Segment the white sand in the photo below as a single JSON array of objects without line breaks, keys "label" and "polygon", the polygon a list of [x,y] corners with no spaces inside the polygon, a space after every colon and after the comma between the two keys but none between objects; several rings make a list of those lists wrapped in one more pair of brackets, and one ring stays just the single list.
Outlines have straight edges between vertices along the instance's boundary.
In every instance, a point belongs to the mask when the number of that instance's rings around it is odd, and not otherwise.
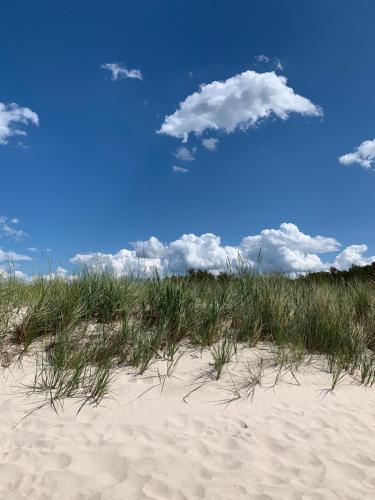
[{"label": "white sand", "polygon": [[[30,400],[14,395],[19,389],[19,383],[30,379],[31,374],[15,369],[0,384],[0,499],[23,499],[173,499],[358,499],[375,498],[375,389],[366,390],[345,380],[341,382],[334,394],[322,398],[321,390],[330,386],[330,376],[312,370],[298,375],[301,386],[281,382],[275,389],[257,388],[252,402],[243,398],[226,407],[216,401],[230,397],[225,382],[210,381],[190,396],[185,404],[182,399],[194,386],[190,386],[194,377],[208,369],[210,356],[206,353],[202,358],[186,354],[181,360],[172,378],[167,378],[162,395],[159,386],[136,399],[142,393],[157,383],[157,379],[148,377],[155,373],[155,367],[144,376],[136,377],[126,369],[121,372],[113,385],[114,400],[107,400],[98,408],[87,407],[76,417],[77,403],[70,401],[65,404],[64,411],[59,417],[49,409],[44,409],[15,425],[29,408]],[[165,363],[159,363],[159,369],[165,369]]]}]

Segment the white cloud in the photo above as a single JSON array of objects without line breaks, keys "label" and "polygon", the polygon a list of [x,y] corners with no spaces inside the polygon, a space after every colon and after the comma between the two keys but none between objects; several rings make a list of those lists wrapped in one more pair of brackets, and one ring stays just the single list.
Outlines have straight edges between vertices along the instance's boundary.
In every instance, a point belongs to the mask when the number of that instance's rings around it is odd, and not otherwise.
[{"label": "white cloud", "polygon": [[[42,276],[45,280],[59,279],[62,280],[71,280],[74,276],[70,274],[68,270],[60,266],[58,266],[55,271],[49,273]],[[38,276],[35,277],[38,278]]]},{"label": "white cloud", "polygon": [[367,245],[351,245],[344,249],[335,259],[333,266],[338,269],[343,270],[348,268],[353,265],[363,266],[364,265],[370,264],[375,261],[375,256],[371,257],[365,257],[363,254],[368,250]]},{"label": "white cloud", "polygon": [[28,279],[30,277],[28,275],[19,270],[13,269],[8,266],[7,267],[3,266],[0,265],[0,276],[1,278],[5,278],[14,277],[19,279],[24,280]]},{"label": "white cloud", "polygon": [[21,261],[28,261],[32,260],[29,256],[25,255],[17,254],[16,252],[10,251],[5,251],[0,248],[0,262],[9,262],[11,263]]},{"label": "white cloud", "polygon": [[178,173],[185,173],[189,172],[189,169],[179,166],[172,166],[172,168],[173,172]]},{"label": "white cloud", "polygon": [[141,258],[148,258],[157,259],[163,254],[165,249],[165,245],[159,241],[156,237],[152,237],[145,241],[137,241],[132,243],[135,253],[136,257]]},{"label": "white cloud", "polygon": [[214,138],[205,138],[202,140],[202,144],[207,150],[211,151],[211,152],[216,150],[217,149],[217,145],[219,141],[218,139]]},{"label": "white cloud", "polygon": [[261,266],[264,271],[270,271],[277,270],[289,272],[306,272],[317,271],[325,268],[325,264],[320,260],[319,254],[337,251],[340,246],[339,242],[333,238],[318,236],[313,237],[302,233],[295,224],[287,223],[282,223],[278,229],[264,229],[259,235],[246,237],[242,241],[240,245],[242,254],[246,260],[254,265],[257,263],[259,252],[261,252]]},{"label": "white cloud", "polygon": [[20,222],[17,218],[10,219],[4,216],[0,216],[0,239],[3,235],[8,239],[15,240],[13,241],[18,241],[27,236],[27,234],[23,231],[14,227],[16,225]]},{"label": "white cloud", "polygon": [[373,140],[369,140],[362,142],[358,148],[352,153],[345,154],[339,158],[339,162],[344,165],[348,165],[356,163],[363,167],[367,169],[371,168],[375,160],[375,139]]},{"label": "white cloud", "polygon": [[206,130],[222,130],[229,134],[238,129],[245,130],[274,115],[286,121],[290,113],[297,113],[308,116],[322,116],[322,110],[308,99],[295,93],[293,89],[287,86],[287,79],[273,72],[258,73],[254,71],[246,71],[224,81],[215,81],[209,84],[200,85],[200,90],[187,97],[173,114],[165,117],[164,121],[158,133],[182,139],[186,142],[190,133],[201,134]]},{"label": "white cloud", "polygon": [[161,258],[164,274],[182,274],[189,269],[196,269],[207,270],[217,273],[226,269],[228,262],[234,264],[238,258],[238,250],[233,247],[223,246],[222,247],[220,237],[210,233],[206,233],[199,236],[192,234],[187,234],[165,246],[165,251]]},{"label": "white cloud", "polygon": [[6,104],[0,102],[0,144],[5,145],[7,144],[9,138],[16,135],[21,136],[27,135],[25,131],[15,127],[16,124],[25,125],[31,124],[38,125],[39,123],[39,118],[37,114],[27,107],[21,107],[15,103]]},{"label": "white cloud", "polygon": [[188,148],[184,146],[179,146],[176,151],[173,153],[176,158],[182,161],[193,161],[195,160],[194,155],[196,152],[196,147],[191,150]]},{"label": "white cloud", "polygon": [[159,258],[141,258],[137,256],[135,250],[122,249],[115,254],[106,254],[98,252],[95,252],[87,254],[78,254],[71,259],[71,263],[81,266],[87,266],[113,273],[119,276],[124,275],[132,275],[137,276],[149,273],[161,267]]},{"label": "white cloud", "polygon": [[261,55],[256,55],[255,58],[258,62],[263,62],[268,63],[270,61],[269,57],[263,54],[259,54]]},{"label": "white cloud", "polygon": [[143,80],[143,75],[139,69],[128,69],[123,65],[119,63],[106,63],[101,65],[101,68],[106,70],[111,73],[111,78],[114,82],[119,79],[134,79]]},{"label": "white cloud", "polygon": [[[31,257],[8,250],[4,250],[0,247],[0,277],[8,277],[13,276],[22,279],[26,277],[24,273],[15,268],[18,262],[32,260]],[[21,230],[14,227],[15,225],[19,224],[19,218],[9,218],[4,216],[0,216],[0,238],[3,238],[7,240],[18,241],[27,235]]]},{"label": "white cloud", "polygon": [[339,251],[341,245],[335,238],[320,236],[312,236],[305,234],[294,224],[284,223],[277,229],[266,229],[255,235],[246,237],[236,246],[226,246],[221,243],[220,237],[210,233],[200,235],[186,234],[174,241],[164,244],[155,237],[133,243],[133,250],[124,249],[114,254],[93,253],[76,255],[70,261],[78,266],[87,265],[113,272],[118,275],[146,275],[156,270],[162,275],[183,274],[188,269],[199,269],[217,273],[225,271],[229,264],[234,270],[239,262],[239,258],[247,265],[257,269],[259,263],[263,272],[279,271],[293,275],[297,273],[327,270],[333,265],[340,269],[346,269],[353,264],[362,265],[375,261],[375,257],[367,257],[363,255],[368,248],[364,245],[351,245],[336,256],[334,260],[323,260],[322,255]]},{"label": "white cloud", "polygon": [[242,244],[249,248],[256,246],[279,247],[287,247],[293,250],[298,249],[304,252],[323,253],[336,251],[340,245],[335,238],[328,237],[307,235],[300,231],[296,225],[292,223],[282,223],[278,229],[264,229],[259,235],[246,237],[242,240]]}]

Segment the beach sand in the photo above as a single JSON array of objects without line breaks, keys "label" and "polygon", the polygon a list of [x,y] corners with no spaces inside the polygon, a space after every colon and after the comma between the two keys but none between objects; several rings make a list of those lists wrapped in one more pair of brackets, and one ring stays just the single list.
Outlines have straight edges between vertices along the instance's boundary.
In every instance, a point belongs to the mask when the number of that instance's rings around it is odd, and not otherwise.
[{"label": "beach sand", "polygon": [[126,368],[119,371],[113,383],[111,396],[98,407],[85,406],[77,416],[78,401],[66,401],[62,412],[58,416],[49,408],[43,408],[21,421],[22,417],[37,404],[37,400],[24,397],[23,385],[33,378],[33,362],[25,359],[23,370],[17,367],[5,371],[0,384],[0,499],[91,499],[104,500],[127,499],[260,499],[341,499],[375,499],[375,389],[365,389],[346,378],[337,386],[334,395],[322,391],[331,386],[331,376],[313,368],[298,370],[297,381],[289,375],[273,389],[271,373],[255,390],[253,398],[244,396],[227,406],[224,401],[233,396],[229,388],[240,383],[244,362],[232,363],[223,380],[215,381],[209,378],[211,354],[186,351],[172,375],[161,385],[158,374],[165,372],[166,362],[158,362],[141,376]]}]

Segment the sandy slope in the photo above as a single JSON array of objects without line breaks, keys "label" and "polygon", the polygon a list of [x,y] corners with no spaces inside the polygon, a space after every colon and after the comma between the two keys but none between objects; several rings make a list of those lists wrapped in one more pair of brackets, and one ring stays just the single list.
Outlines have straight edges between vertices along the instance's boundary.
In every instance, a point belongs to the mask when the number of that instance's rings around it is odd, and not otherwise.
[{"label": "sandy slope", "polygon": [[[253,401],[242,398],[227,407],[217,401],[230,397],[227,381],[209,382],[191,394],[186,403],[182,399],[193,387],[194,377],[204,374],[209,367],[210,356],[207,352],[201,357],[188,352],[181,360],[173,376],[167,379],[162,394],[155,375],[156,366],[143,377],[136,377],[127,370],[122,370],[114,383],[113,400],[108,400],[99,408],[86,408],[76,417],[77,404],[69,401],[59,417],[47,408],[34,414],[14,427],[30,407],[30,401],[16,395],[20,383],[32,376],[32,365],[26,364],[25,373],[15,368],[12,374],[6,373],[0,384],[0,499],[6,499],[178,499],[358,499],[375,498],[375,389],[367,391],[344,380],[334,394],[322,398],[321,390],[329,386],[330,376],[312,370],[298,375],[301,386],[291,384],[293,379],[286,380],[274,389],[257,388]],[[231,365],[230,370],[238,374],[240,367]],[[159,370],[165,369],[165,363],[158,363]],[[149,388],[147,394],[135,399]]]}]

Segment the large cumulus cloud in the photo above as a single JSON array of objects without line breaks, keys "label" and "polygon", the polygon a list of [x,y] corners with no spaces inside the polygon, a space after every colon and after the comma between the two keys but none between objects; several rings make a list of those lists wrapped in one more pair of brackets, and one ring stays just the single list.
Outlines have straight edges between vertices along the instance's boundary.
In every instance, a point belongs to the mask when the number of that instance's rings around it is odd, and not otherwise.
[{"label": "large cumulus cloud", "polygon": [[[324,270],[328,270],[333,265],[340,269],[346,269],[353,264],[362,265],[375,261],[375,257],[365,257],[366,245],[352,245],[339,252],[341,245],[335,238],[320,236],[311,236],[304,233],[293,223],[282,223],[278,229],[266,229],[255,235],[245,237],[237,246],[227,246],[222,244],[220,237],[210,233],[200,235],[186,234],[169,243],[163,243],[155,237],[133,243],[133,249],[123,249],[113,255],[97,252],[76,255],[71,260],[72,264],[90,266],[113,272],[117,275],[148,275],[156,270],[162,275],[183,274],[189,269],[199,269],[214,273],[225,272],[228,268],[236,269],[240,262],[252,268],[260,268],[263,272],[279,271],[292,274]],[[333,257],[323,258],[324,254],[337,253]]]},{"label": "large cumulus cloud", "polygon": [[324,268],[324,265],[319,256],[321,254],[337,251],[340,246],[339,242],[333,238],[320,236],[313,236],[307,235],[300,231],[296,225],[291,223],[284,223],[277,229],[265,229],[258,235],[245,237],[242,241],[240,247],[242,253],[247,261],[253,264],[260,259],[261,268],[265,271],[275,271],[275,270],[295,272],[307,272],[316,271]]},{"label": "large cumulus cloud", "polygon": [[322,109],[307,98],[295,93],[293,89],[287,85],[287,79],[273,72],[259,73],[249,70],[223,81],[215,81],[211,83],[201,85],[199,91],[188,96],[174,113],[165,117],[163,124],[158,132],[163,134],[182,139],[186,142],[190,133],[200,135],[207,130],[220,130],[230,134],[237,129],[244,129],[257,125],[259,121],[275,116],[284,120],[292,113],[296,113],[308,116],[322,116]]}]

